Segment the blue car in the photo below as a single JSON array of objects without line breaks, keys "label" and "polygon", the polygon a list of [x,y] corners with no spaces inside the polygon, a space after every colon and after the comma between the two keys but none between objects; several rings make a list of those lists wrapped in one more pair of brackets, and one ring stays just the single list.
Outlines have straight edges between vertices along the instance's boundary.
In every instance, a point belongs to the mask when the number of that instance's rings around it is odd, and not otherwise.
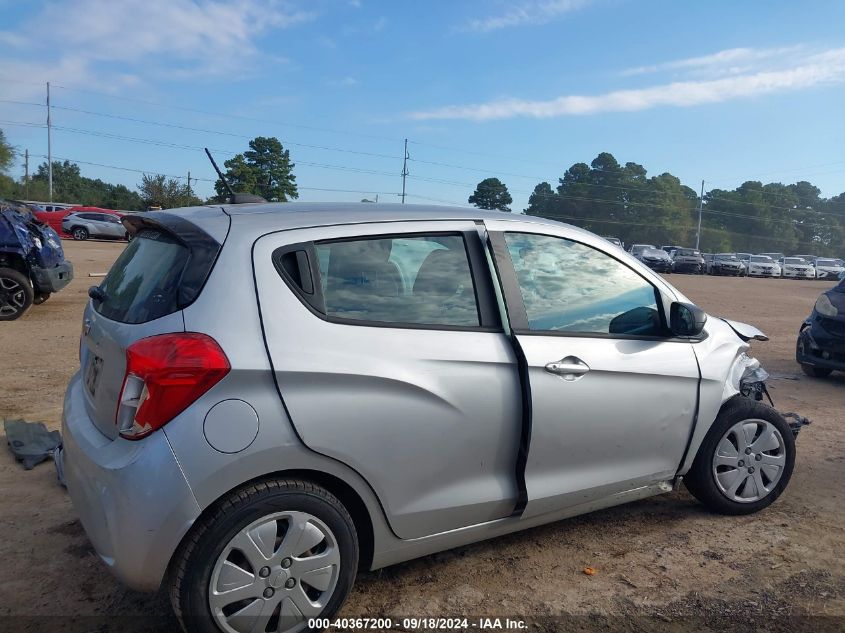
[{"label": "blue car", "polygon": [[796,351],[796,359],[806,374],[815,377],[826,377],[835,370],[845,372],[845,277],[841,276],[839,283],[829,290],[821,294],[815,304],[811,314],[802,325],[799,334]]},{"label": "blue car", "polygon": [[18,319],[34,304],[40,304],[67,285],[73,277],[73,268],[71,263],[65,260],[59,236],[53,229],[35,219],[30,210],[15,204],[0,200],[0,322]]}]

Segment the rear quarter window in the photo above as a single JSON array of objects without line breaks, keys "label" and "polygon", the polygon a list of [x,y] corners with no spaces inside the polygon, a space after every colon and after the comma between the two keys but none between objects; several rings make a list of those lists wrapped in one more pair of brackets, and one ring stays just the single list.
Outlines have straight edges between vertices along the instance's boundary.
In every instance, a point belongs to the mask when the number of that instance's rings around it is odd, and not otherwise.
[{"label": "rear quarter window", "polygon": [[166,232],[153,230],[144,230],[139,232],[118,258],[100,287],[106,297],[102,303],[95,303],[95,310],[104,317],[119,322],[134,324],[150,321],[179,310],[179,290],[181,279],[189,258],[189,250]]}]

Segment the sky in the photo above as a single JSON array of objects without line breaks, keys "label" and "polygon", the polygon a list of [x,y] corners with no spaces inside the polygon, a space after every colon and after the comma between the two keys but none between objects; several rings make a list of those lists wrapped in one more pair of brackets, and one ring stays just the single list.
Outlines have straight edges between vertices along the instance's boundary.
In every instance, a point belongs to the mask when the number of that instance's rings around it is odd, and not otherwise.
[{"label": "sky", "polygon": [[747,180],[790,182],[810,179],[827,197],[845,192],[845,2],[676,2],[669,0],[468,0],[413,2],[346,0],[59,0],[48,2],[0,0],[0,127],[20,152],[29,149],[31,171],[47,155],[46,82],[51,82],[53,157],[78,161],[84,175],[135,187],[145,172],[197,179],[190,184],[201,197],[212,195],[214,173],[201,148],[210,147],[220,163],[245,149],[253,136],[277,136],[290,151],[302,200],[400,200],[404,139],[408,139],[407,201],[465,205],[477,182],[492,175],[507,183],[519,212],[536,184],[546,180],[554,186],[568,167],[608,150],[621,162],[641,163],[651,176],[670,171],[694,189],[733,188]]}]

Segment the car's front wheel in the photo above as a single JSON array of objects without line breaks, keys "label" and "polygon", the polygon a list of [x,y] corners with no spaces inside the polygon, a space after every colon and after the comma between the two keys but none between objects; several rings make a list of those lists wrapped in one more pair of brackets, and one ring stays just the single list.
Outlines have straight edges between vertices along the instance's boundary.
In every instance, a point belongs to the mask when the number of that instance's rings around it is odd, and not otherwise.
[{"label": "car's front wheel", "polygon": [[793,470],[795,458],[795,441],[789,425],[775,409],[755,400],[738,396],[725,404],[701,445],[691,468],[683,480],[689,491],[708,508],[716,512],[733,515],[748,514],[761,510],[775,501],[787,486]]},{"label": "car's front wheel", "polygon": [[17,270],[9,268],[0,268],[0,321],[8,321],[17,319],[27,311],[34,301],[34,290],[27,276]]},{"label": "car's front wheel", "polygon": [[187,538],[176,557],[172,570],[171,599],[176,614],[188,632],[296,631],[308,628],[309,619],[330,617],[339,610],[351,589],[357,570],[359,549],[354,523],[342,503],[328,491],[307,481],[274,479],[259,482],[239,489],[217,504]]},{"label": "car's front wheel", "polygon": [[88,239],[89,233],[87,229],[83,227],[76,227],[72,229],[72,235],[74,240],[83,241]]}]

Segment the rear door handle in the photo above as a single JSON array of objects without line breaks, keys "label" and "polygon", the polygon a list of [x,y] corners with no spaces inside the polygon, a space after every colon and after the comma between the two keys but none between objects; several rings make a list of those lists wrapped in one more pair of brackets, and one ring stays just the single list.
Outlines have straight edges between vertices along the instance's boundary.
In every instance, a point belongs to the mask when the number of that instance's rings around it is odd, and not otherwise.
[{"label": "rear door handle", "polygon": [[561,376],[564,380],[573,381],[578,379],[590,370],[589,366],[580,359],[574,356],[568,356],[558,361],[551,362],[545,365],[545,370],[550,373]]}]

